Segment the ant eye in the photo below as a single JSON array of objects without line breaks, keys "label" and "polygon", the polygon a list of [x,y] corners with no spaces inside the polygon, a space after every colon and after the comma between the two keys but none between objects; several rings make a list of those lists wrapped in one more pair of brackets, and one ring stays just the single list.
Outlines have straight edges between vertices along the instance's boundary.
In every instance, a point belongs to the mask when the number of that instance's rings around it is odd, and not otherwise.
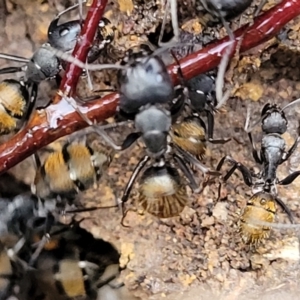
[{"label": "ant eye", "polygon": [[59,34],[60,34],[61,38],[62,37],[68,34],[69,32],[69,30],[68,29],[65,29],[61,30]]},{"label": "ant eye", "polygon": [[196,93],[201,95],[205,95],[205,93],[204,92],[200,90],[196,90]]},{"label": "ant eye", "polygon": [[152,64],[148,64],[146,68],[146,72],[148,73],[153,71],[153,68]]},{"label": "ant eye", "polygon": [[262,204],[260,205],[265,205],[267,201],[266,200],[265,198],[262,198],[260,202]]}]

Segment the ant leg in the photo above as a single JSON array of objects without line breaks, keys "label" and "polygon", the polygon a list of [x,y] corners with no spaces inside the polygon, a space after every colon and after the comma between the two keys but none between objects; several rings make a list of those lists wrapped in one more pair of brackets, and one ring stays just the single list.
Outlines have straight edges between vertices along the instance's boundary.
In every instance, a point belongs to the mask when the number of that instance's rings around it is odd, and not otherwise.
[{"label": "ant leg", "polygon": [[141,135],[142,134],[134,132],[128,135],[121,146],[115,144],[115,143],[109,136],[105,131],[105,130],[128,124],[128,121],[122,121],[120,122],[111,124],[101,125],[102,126],[94,125],[90,126],[88,130],[84,132],[84,135],[88,133],[94,132],[101,136],[106,143],[110,146],[116,151],[121,151],[126,149],[132,145]]},{"label": "ant leg", "polygon": [[141,171],[145,166],[150,159],[151,158],[147,155],[146,155],[139,161],[131,175],[121,198],[121,203],[122,215],[121,225],[125,227],[130,227],[126,225],[124,225],[124,221],[127,215],[128,211],[132,210],[133,209],[129,209],[125,211],[125,202],[127,202],[132,189],[134,183],[137,177]]},{"label": "ant leg", "polygon": [[251,172],[250,171],[247,167],[240,163],[234,160],[232,157],[228,156],[224,156],[220,161],[217,166],[216,170],[219,171],[220,171],[225,161],[228,161],[232,163],[233,165],[232,167],[223,178],[223,181],[226,182],[231,176],[235,171],[237,169],[240,171],[243,177],[243,179],[246,185],[251,186],[253,185]]},{"label": "ant leg", "polygon": [[140,215],[144,215],[144,212],[140,212],[136,209],[138,208],[129,208],[131,209],[127,209],[124,213],[123,211],[123,215],[120,223],[123,227],[127,228],[131,228],[130,227],[129,225],[125,225],[125,223],[124,222],[128,213],[128,212],[133,211],[131,212],[136,212]]},{"label": "ant leg", "polygon": [[[126,149],[124,146],[119,146],[114,143],[114,142],[103,129],[100,128],[96,125],[82,112],[81,111],[79,106],[76,102],[76,100],[72,97],[65,96],[59,89],[58,94],[72,106],[81,117],[89,126],[93,127],[94,131],[103,138],[104,141],[109,145],[116,151],[120,151]],[[127,148],[132,144],[135,140],[131,142]],[[124,142],[124,143],[127,142],[127,138]],[[126,137],[129,138],[129,137],[130,136]]]},{"label": "ant leg", "polygon": [[123,215],[120,223],[123,227],[127,228],[131,228],[130,227],[129,225],[125,225],[124,220],[125,220],[128,213],[128,212],[133,211],[133,212],[137,212],[137,209],[135,208],[130,208],[123,212]]},{"label": "ant leg", "polygon": [[214,9],[217,13],[224,27],[225,28],[230,39],[231,40],[233,41],[234,39],[234,35],[228,23],[223,16],[221,12],[220,1],[210,0],[211,4],[214,8]]},{"label": "ant leg", "polygon": [[261,11],[264,5],[266,4],[267,0],[261,0],[261,1],[254,13],[254,17],[257,17]]},{"label": "ant leg", "polygon": [[220,62],[216,80],[216,98],[218,103],[215,109],[218,109],[222,107],[230,97],[231,90],[229,90],[224,94],[223,95],[224,79],[227,67],[228,66],[231,53],[233,50],[235,45],[235,41],[233,40],[229,46],[227,48],[223,54],[223,56]]},{"label": "ant leg", "polygon": [[180,63],[178,59],[173,50],[170,50],[170,52],[176,63],[178,67],[177,71],[178,73],[178,75],[182,85],[186,87],[187,85],[187,83],[183,75],[182,69],[181,68]]},{"label": "ant leg", "polygon": [[255,149],[255,145],[252,138],[252,135],[249,131],[248,135],[251,145],[252,150],[252,154],[254,159],[258,164],[262,164],[262,160],[256,148]]},{"label": "ant leg", "polygon": [[83,23],[83,3],[86,1],[82,0],[78,0],[79,15],[80,21],[81,27]]},{"label": "ant leg", "polygon": [[296,149],[300,140],[300,137],[298,137],[295,141],[291,148],[288,151],[288,152],[283,155],[281,162],[282,163],[289,159],[290,157]]},{"label": "ant leg", "polygon": [[36,261],[38,257],[42,251],[45,245],[50,239],[50,231],[55,221],[53,215],[49,212],[46,217],[45,223],[45,227],[44,234],[42,238],[38,243],[38,245],[36,249],[32,255],[29,261],[29,266],[33,266]]},{"label": "ant leg", "polygon": [[[68,53],[51,46],[47,44],[43,44],[43,48],[48,50],[52,52],[54,55],[63,60],[69,63],[73,64],[82,69],[93,71],[97,71],[107,69],[111,69],[122,70],[126,69],[126,67],[121,65],[111,64],[88,64],[81,61],[75,57]],[[0,52],[0,58],[4,58],[2,54]],[[7,56],[9,55],[4,55]]]},{"label": "ant leg", "polygon": [[[38,85],[35,83],[34,83],[31,90],[31,94],[29,99],[27,99],[28,101],[27,105],[28,107],[26,114],[22,117],[23,124],[20,129],[20,130],[24,129],[25,126],[31,115],[35,105],[37,97]],[[28,134],[30,134],[33,132],[30,130],[29,129]],[[25,84],[21,81],[20,83],[24,84],[25,87]]]},{"label": "ant leg", "polygon": [[[61,83],[62,79],[62,78],[58,73],[55,77],[55,81],[58,88],[59,87]],[[50,104],[50,101],[49,102]]]},{"label": "ant leg", "polygon": [[120,276],[120,272],[126,269],[126,266],[121,268],[119,265],[115,264],[110,264],[105,268],[104,272],[96,283],[96,285],[98,289],[104,286],[104,285],[108,285],[109,287],[113,289],[117,289],[125,285],[123,283],[111,282],[115,279]]},{"label": "ant leg", "polygon": [[94,125],[93,126],[93,127],[96,133],[100,135],[106,143],[112,147],[115,151],[121,151],[126,149],[130,147],[141,135],[141,133],[137,132],[132,133],[128,135],[121,146],[116,145],[114,142],[108,135],[104,130]]},{"label": "ant leg", "polygon": [[215,139],[213,138],[214,126],[214,116],[212,112],[211,111],[207,111],[208,129],[208,141],[214,144],[224,144],[230,141],[231,139],[232,138],[222,139]]},{"label": "ant leg", "polygon": [[[28,264],[20,258],[17,255],[21,249],[22,249],[26,242],[26,240],[23,236],[13,247],[14,248],[7,249],[7,254],[9,258],[13,261],[17,261],[21,265],[24,270],[28,269]],[[0,277],[2,278],[6,278],[6,275],[4,274],[3,273]],[[10,279],[10,276],[12,275],[7,275],[7,278]],[[2,248],[2,243],[0,243],[0,247]]]},{"label": "ant leg", "polygon": [[[87,70],[85,71],[84,69],[83,72],[81,76],[84,77],[84,73],[85,73],[87,77],[87,81],[88,85],[90,91],[92,92],[94,91],[92,79],[90,72]],[[86,59],[86,63],[88,64],[88,62]]]},{"label": "ant leg", "polygon": [[287,214],[289,219],[292,224],[294,224],[295,223],[292,213],[285,203],[279,198],[277,197],[275,197],[275,200],[286,214]]},{"label": "ant leg", "polygon": [[9,13],[7,7],[6,0],[1,0],[0,5],[0,13],[1,11],[0,15],[3,15],[4,17],[8,15]]},{"label": "ant leg", "polygon": [[121,199],[121,204],[123,216],[122,221],[124,218],[124,208],[125,202],[127,202],[132,189],[134,183],[137,177],[141,170],[145,167],[146,163],[150,160],[150,157],[146,155],[139,161],[134,170],[126,186],[122,196]]},{"label": "ant leg", "polygon": [[284,179],[279,181],[278,184],[281,185],[286,185],[290,184],[300,175],[300,171],[295,171],[295,172],[289,175],[285,178]]},{"label": "ant leg", "polygon": [[19,72],[23,71],[22,67],[8,67],[0,69],[0,74],[6,74]]},{"label": "ant leg", "polygon": [[220,176],[221,174],[219,171],[211,170],[208,168],[193,156],[179,147],[178,145],[174,144],[174,148],[183,156],[183,158],[199,169],[202,173],[214,176]]},{"label": "ant leg", "polygon": [[129,196],[133,186],[134,181],[135,183],[136,178],[140,172],[144,167],[146,164],[150,159],[150,157],[146,155],[139,161],[134,170],[126,186],[121,199],[122,203],[122,206],[123,208],[123,204],[128,201]]},{"label": "ant leg", "polygon": [[166,2],[165,12],[163,20],[162,25],[159,36],[158,44],[159,46],[164,45],[161,41],[162,41],[163,36],[165,28],[167,16],[167,11],[169,7],[169,0],[166,0],[165,4]]},{"label": "ant leg", "polygon": [[198,186],[192,173],[190,169],[184,161],[183,158],[176,154],[173,155],[173,156],[175,160],[178,164],[181,170],[188,179],[190,183],[190,187],[193,191],[195,193],[199,193],[201,190]]},{"label": "ant leg", "polygon": [[[250,117],[250,112],[249,107],[248,105],[247,110],[246,119],[244,127],[244,129],[248,134],[249,139],[251,144],[252,149],[252,153],[253,157],[258,164],[262,164],[262,160],[257,150],[253,141],[252,135],[251,132],[253,129],[253,125],[251,129],[249,129]],[[255,126],[257,123],[256,121]]]},{"label": "ant leg", "polygon": [[24,117],[28,120],[33,110],[37,97],[38,86],[35,82],[32,87],[31,92],[30,100],[26,116]]},{"label": "ant leg", "polygon": [[57,93],[59,96],[67,102],[68,102],[68,104],[72,106],[81,117],[89,126],[93,126],[94,124],[80,109],[79,104],[78,106],[76,99],[72,97],[70,97],[66,95],[60,90],[58,90]]},{"label": "ant leg", "polygon": [[170,52],[174,59],[178,67],[177,71],[179,78],[181,82],[181,86],[179,87],[175,87],[176,98],[172,100],[176,99],[176,103],[172,105],[171,110],[171,115],[174,122],[177,118],[180,112],[183,110],[184,106],[187,102],[186,100],[189,98],[189,93],[186,80],[185,79],[181,68],[180,63],[175,54],[172,50]]},{"label": "ant leg", "polygon": [[172,24],[174,35],[173,41],[175,42],[175,43],[179,41],[179,30],[178,17],[177,0],[169,0],[170,2],[170,8]]},{"label": "ant leg", "polygon": [[118,207],[118,204],[110,206],[95,207],[91,207],[79,209],[69,210],[64,211],[64,213],[77,213],[84,212],[93,211],[101,209],[116,208]]},{"label": "ant leg", "polygon": [[230,39],[231,40],[233,41],[234,40],[234,36],[233,32],[229,26],[228,22],[224,19],[224,18],[221,14],[219,15],[223,25],[226,30],[228,35]]},{"label": "ant leg", "polygon": [[118,284],[116,284],[108,283],[109,287],[112,289],[119,289],[123,287],[124,286],[126,285],[122,282]]},{"label": "ant leg", "polygon": [[126,138],[122,144],[121,148],[123,149],[121,150],[124,150],[130,147],[142,134],[143,133],[138,132],[134,132],[130,134],[126,137]]},{"label": "ant leg", "polygon": [[251,112],[250,111],[249,106],[247,106],[247,112],[246,119],[244,127],[244,132],[245,130],[248,134],[249,133],[254,129],[256,125],[262,121],[262,117],[261,117],[252,124],[253,125],[249,128],[250,124],[249,126],[250,120],[250,116]]},{"label": "ant leg", "polygon": [[35,251],[32,255],[29,262],[29,266],[33,266],[40,253],[42,252],[44,247],[45,247],[46,243],[50,241],[52,237],[56,236],[67,231],[71,228],[75,226],[79,226],[79,225],[85,218],[80,219],[82,220],[76,221],[74,217],[73,217],[71,222],[67,225],[62,225],[61,228],[57,229],[57,230],[50,233],[51,229],[55,223],[55,220],[53,215],[49,212],[46,217],[45,224],[44,234],[41,240],[32,246],[37,246],[36,250]]},{"label": "ant leg", "polygon": [[184,108],[186,103],[185,98],[186,100],[186,94],[185,96],[184,91],[179,91],[180,95],[176,98],[176,102],[173,104],[172,105],[170,109],[170,113],[172,118],[172,123],[175,123],[177,119],[180,115]]},{"label": "ant leg", "polygon": [[109,276],[107,279],[103,280],[100,279],[96,286],[97,286],[98,289],[106,285],[109,285],[110,287],[109,283],[115,279],[117,278],[118,274],[114,274],[114,275]]},{"label": "ant leg", "polygon": [[[179,30],[178,19],[177,4],[177,0],[167,0],[166,3],[166,10],[163,21],[160,34],[158,43],[159,47],[163,47],[172,45],[173,43],[175,44],[179,42]],[[161,42],[162,40],[165,27],[166,23],[166,18],[168,11],[170,8],[172,26],[173,28],[174,36],[171,41],[167,43],[163,43]]]},{"label": "ant leg", "polygon": [[208,132],[208,136],[209,140],[212,140],[213,139],[214,125],[214,116],[212,112],[208,111],[207,110],[207,115],[208,129],[207,127]]},{"label": "ant leg", "polygon": [[[117,90],[115,89],[101,89],[99,90],[92,91],[95,93],[108,92],[117,92]],[[98,95],[97,98],[94,99],[100,98],[99,97]]]}]

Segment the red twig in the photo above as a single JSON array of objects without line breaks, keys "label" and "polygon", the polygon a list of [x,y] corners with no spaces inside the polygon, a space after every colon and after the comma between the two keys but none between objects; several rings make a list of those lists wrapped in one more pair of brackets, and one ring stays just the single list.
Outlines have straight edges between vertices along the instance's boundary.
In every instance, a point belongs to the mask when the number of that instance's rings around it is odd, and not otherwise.
[{"label": "red twig", "polygon": [[[283,1],[255,19],[253,26],[245,25],[234,32],[237,41],[242,38],[240,49],[241,53],[259,45],[275,36],[282,28],[286,24],[291,20],[300,14],[300,0],[283,0]],[[198,51],[180,60],[180,64],[183,71],[184,78],[192,78],[202,73],[204,73],[218,66],[220,62],[223,53],[230,43],[228,37],[221,39]],[[173,76],[174,82],[179,83],[177,75],[177,63],[170,66],[170,72]]]},{"label": "red twig", "polygon": [[[107,0],[94,0],[87,14],[86,20],[83,27],[75,47],[73,51],[72,55],[84,63],[94,39],[98,26],[100,20],[103,15],[107,2]],[[64,95],[72,96],[75,92],[78,81],[81,74],[82,73],[82,69],[72,64],[68,64],[66,71],[61,83],[60,88]],[[60,101],[60,97],[58,95],[54,98],[53,103],[56,103]]]},{"label": "red twig", "polygon": [[[0,173],[2,173],[46,145],[61,137],[74,132],[87,126],[87,124],[69,104],[63,100],[58,103],[51,105],[44,110],[38,110],[26,127],[17,134],[9,141],[0,146]],[[300,0],[283,0],[282,2],[256,19],[252,26],[245,26],[235,32],[237,39],[243,37],[240,50],[245,51],[250,49],[264,42],[277,34],[282,27],[288,22],[300,14]],[[207,71],[215,67],[219,64],[221,54],[228,45],[228,38],[225,38],[212,44],[207,47],[180,60],[181,68],[186,79],[189,79],[199,74]],[[87,103],[83,106],[81,110],[86,113],[88,118],[99,122],[114,115],[118,102],[118,95],[114,93],[97,100]],[[178,82],[177,73],[177,65],[173,64],[168,68],[174,82]]]}]

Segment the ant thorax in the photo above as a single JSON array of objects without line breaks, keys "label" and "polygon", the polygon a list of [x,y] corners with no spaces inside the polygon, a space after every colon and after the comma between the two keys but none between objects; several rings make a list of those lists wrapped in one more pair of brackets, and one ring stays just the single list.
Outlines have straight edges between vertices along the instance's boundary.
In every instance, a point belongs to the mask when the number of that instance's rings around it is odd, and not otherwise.
[{"label": "ant thorax", "polygon": [[261,192],[265,192],[269,193],[273,195],[277,195],[276,179],[272,182],[267,182],[262,178],[254,182],[254,183],[251,189],[253,194],[255,194]]},{"label": "ant thorax", "polygon": [[165,166],[166,164],[165,158],[161,157],[160,159],[155,160],[154,164],[153,162],[153,167],[158,167],[160,168]]},{"label": "ant thorax", "polygon": [[230,0],[200,0],[203,6],[208,12],[217,17],[222,17],[226,19],[230,19],[235,17],[239,15],[250,6],[252,0],[240,0],[236,1]]},{"label": "ant thorax", "polygon": [[166,151],[167,145],[167,137],[171,127],[171,119],[169,111],[162,108],[154,105],[146,106],[136,115],[135,122],[135,126],[137,131],[142,133],[142,138],[145,144],[148,154],[153,157],[158,157],[162,155]]},{"label": "ant thorax", "polygon": [[263,137],[261,145],[262,145],[261,152],[264,159],[264,164],[265,168],[263,176],[266,179],[271,179],[276,178],[276,170],[279,164],[281,164],[282,160],[284,156],[286,144],[285,145],[285,140],[278,134],[268,134]]},{"label": "ant thorax", "polygon": [[38,83],[46,79],[52,79],[58,74],[61,69],[60,62],[53,52],[47,49],[48,44],[46,43],[35,52],[32,57],[28,63],[26,67],[25,76],[26,81]]}]

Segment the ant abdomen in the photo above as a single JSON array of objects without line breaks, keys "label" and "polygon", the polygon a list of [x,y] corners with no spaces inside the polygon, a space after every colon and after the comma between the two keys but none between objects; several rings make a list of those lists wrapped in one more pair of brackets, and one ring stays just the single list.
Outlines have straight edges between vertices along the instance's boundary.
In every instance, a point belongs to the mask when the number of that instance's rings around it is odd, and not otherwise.
[{"label": "ant abdomen", "polygon": [[247,243],[256,245],[262,240],[269,237],[270,233],[270,227],[265,225],[259,224],[259,222],[264,222],[273,223],[275,219],[276,207],[274,196],[272,194],[265,192],[258,192],[251,197],[248,202],[241,216],[240,221],[240,231],[242,235],[243,240]]},{"label": "ant abdomen", "polygon": [[1,81],[0,86],[0,134],[6,134],[11,132],[16,129],[18,120],[20,120],[25,117],[28,106],[29,94],[24,84],[21,82],[11,79]]},{"label": "ant abdomen", "polygon": [[202,3],[206,10],[212,14],[218,17],[221,15],[224,18],[228,20],[234,18],[238,16],[242,13],[251,5],[252,1],[253,0],[201,0]]},{"label": "ant abdomen", "polygon": [[47,157],[42,165],[38,168],[34,184],[34,192],[40,199],[46,199],[57,196],[62,196],[68,198],[72,198],[80,191],[90,188],[105,172],[111,161],[113,156],[112,152],[96,144],[96,142],[86,143],[68,143],[63,146],[62,150],[53,152]]},{"label": "ant abdomen", "polygon": [[171,137],[173,142],[179,146],[183,150],[188,152],[198,158],[204,158],[206,151],[206,140],[205,135],[206,131],[204,126],[197,117],[186,117],[182,122],[178,123],[172,125]]},{"label": "ant abdomen", "polygon": [[153,215],[160,218],[168,218],[178,216],[183,210],[187,203],[188,199],[186,188],[186,186],[182,180],[177,170],[170,166],[163,166],[161,167],[151,167],[146,170],[142,176],[140,183],[139,192],[140,194],[138,200],[139,204],[143,207],[144,210]]}]

